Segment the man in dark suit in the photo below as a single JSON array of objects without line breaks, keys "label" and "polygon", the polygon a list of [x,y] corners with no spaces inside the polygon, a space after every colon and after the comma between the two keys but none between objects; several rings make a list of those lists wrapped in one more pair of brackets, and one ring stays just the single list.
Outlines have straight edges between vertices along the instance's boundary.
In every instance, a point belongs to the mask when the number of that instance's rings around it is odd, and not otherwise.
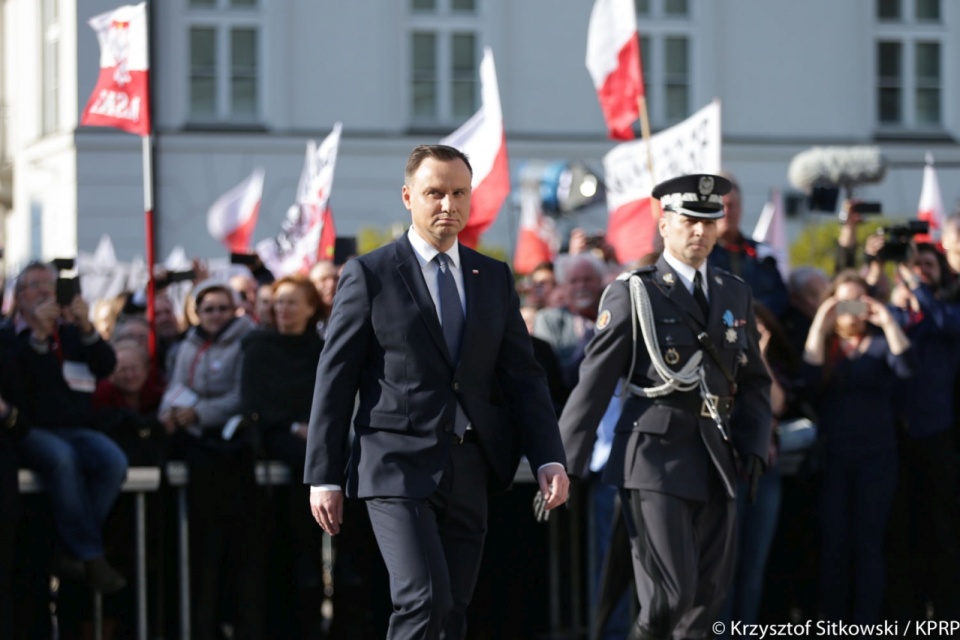
[{"label": "man in dark suit", "polygon": [[[344,264],[319,365],[308,439],[305,482],[311,485],[311,509],[320,526],[331,535],[339,533],[343,510],[343,493],[365,500],[377,540],[389,572],[393,609],[388,638],[462,638],[465,633],[465,613],[477,577],[486,529],[488,485],[505,488],[512,481],[521,448],[529,461],[549,510],[566,502],[568,488],[563,448],[542,369],[535,362],[509,267],[458,244],[457,237],[469,217],[472,171],[465,155],[450,146],[418,146],[408,158],[401,198],[412,217],[412,227],[398,241]],[[359,394],[350,455],[345,452],[355,395]]]},{"label": "man in dark suit", "polygon": [[[738,278],[705,262],[718,237],[716,219],[723,215],[721,196],[730,191],[730,183],[720,176],[698,175],[677,178],[658,185],[653,191],[665,211],[658,224],[665,251],[655,266],[642,268],[610,285],[601,302],[595,335],[587,347],[578,385],[570,396],[560,423],[572,475],[580,475],[586,469],[600,420],[617,385],[626,380],[623,411],[617,424],[603,480],[620,487],[623,513],[631,541],[640,612],[631,634],[631,639],[708,638],[732,578],[735,537],[735,488],[739,472],[748,473],[755,487],[766,458],[772,416],[769,399],[770,379],[761,360],[750,288]],[[733,395],[737,405],[736,431],[730,431]]]}]

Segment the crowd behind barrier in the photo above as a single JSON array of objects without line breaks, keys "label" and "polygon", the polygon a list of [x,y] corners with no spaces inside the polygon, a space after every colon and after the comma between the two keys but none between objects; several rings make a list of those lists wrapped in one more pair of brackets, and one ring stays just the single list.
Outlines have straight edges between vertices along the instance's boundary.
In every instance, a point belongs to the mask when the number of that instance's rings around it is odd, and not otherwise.
[{"label": "crowd behind barrier", "polygon": [[[207,269],[195,260],[186,284],[160,273],[153,354],[142,291],[124,291],[104,301],[56,300],[56,273],[38,262],[23,269],[0,331],[0,619],[0,637],[44,637],[55,626],[61,638],[79,637],[93,629],[106,637],[382,637],[390,608],[385,575],[362,504],[349,504],[348,529],[331,542],[313,521],[301,475],[317,363],[336,288],[338,264],[320,263],[306,276],[275,279],[262,268]],[[739,191],[733,192],[710,261],[744,279],[755,292],[762,355],[774,381],[770,450],[756,503],[738,499],[739,565],[724,617],[743,622],[855,621],[960,619],[957,456],[960,338],[960,215],[945,220],[940,245],[913,242],[892,260],[881,235],[856,244],[857,214],[849,214],[838,235],[836,277],[802,265],[784,282],[770,253],[739,231]],[[636,612],[616,494],[598,480],[619,406],[613,397],[585,476],[569,506],[547,528],[535,523],[528,509],[535,487],[523,483],[492,500],[488,549],[470,618],[470,637],[518,638],[563,633],[600,638],[624,637]],[[576,379],[604,287],[620,273],[656,261],[653,255],[634,265],[618,265],[608,247],[575,229],[564,254],[517,279],[524,315],[559,414]],[[60,579],[51,595],[49,575]]]}]

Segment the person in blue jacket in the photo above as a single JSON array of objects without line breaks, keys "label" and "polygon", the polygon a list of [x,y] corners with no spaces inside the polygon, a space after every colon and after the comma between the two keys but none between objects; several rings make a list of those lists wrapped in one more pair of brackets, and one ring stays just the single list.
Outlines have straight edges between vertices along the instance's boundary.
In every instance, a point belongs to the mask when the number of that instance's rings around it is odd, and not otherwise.
[{"label": "person in blue jacket", "polygon": [[958,532],[957,485],[953,427],[955,416],[953,393],[960,369],[960,303],[945,301],[943,293],[944,277],[949,269],[945,258],[932,244],[919,243],[910,262],[898,264],[899,283],[894,290],[891,312],[910,340],[918,362],[916,376],[899,389],[900,415],[903,428],[899,442],[901,463],[891,538],[891,582],[887,600],[891,616],[902,620],[919,619],[926,616],[928,601],[932,603],[937,619],[954,619],[960,615],[960,589],[956,578],[960,573],[960,536]]},{"label": "person in blue jacket", "polygon": [[757,242],[743,234],[739,227],[742,214],[742,198],[739,184],[731,174],[723,174],[732,184],[730,192],[723,197],[724,216],[717,221],[718,240],[708,258],[708,262],[711,267],[726,270],[741,278],[749,285],[755,299],[759,301],[780,320],[788,310],[788,292],[777,265],[775,254],[769,245]]}]

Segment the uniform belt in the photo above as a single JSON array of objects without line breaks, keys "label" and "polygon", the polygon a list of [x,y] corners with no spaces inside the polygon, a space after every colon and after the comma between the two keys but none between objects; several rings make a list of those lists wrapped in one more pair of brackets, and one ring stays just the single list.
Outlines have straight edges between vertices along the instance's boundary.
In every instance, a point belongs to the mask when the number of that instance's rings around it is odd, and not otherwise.
[{"label": "uniform belt", "polygon": [[462,437],[452,432],[449,434],[451,443],[456,446],[468,443],[472,443],[474,444],[479,443],[479,438],[476,430],[471,428],[466,430]]},{"label": "uniform belt", "polygon": [[[667,406],[687,411],[695,414],[701,417],[712,417],[705,401],[699,394],[687,393],[673,393],[656,399],[655,398],[654,404]],[[725,396],[714,396],[710,396],[716,403],[716,408],[721,417],[728,418],[733,408],[733,397]]]}]

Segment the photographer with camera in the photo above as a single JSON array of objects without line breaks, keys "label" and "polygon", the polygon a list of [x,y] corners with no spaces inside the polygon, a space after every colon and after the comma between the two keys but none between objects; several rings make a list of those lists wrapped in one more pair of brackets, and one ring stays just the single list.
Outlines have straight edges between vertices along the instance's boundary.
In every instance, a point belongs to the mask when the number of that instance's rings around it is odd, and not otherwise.
[{"label": "photographer with camera", "polygon": [[112,372],[116,362],[114,351],[98,334],[89,320],[87,304],[75,289],[71,299],[57,299],[57,273],[48,263],[32,262],[21,271],[15,283],[16,314],[0,326],[0,340],[12,342],[11,367],[23,390],[21,397],[4,398],[19,409],[19,420],[31,428],[16,446],[21,462],[38,474],[47,490],[62,548],[54,554],[52,571],[60,577],[84,582],[96,590],[107,594],[125,587],[126,581],[104,558],[102,527],[119,493],[126,476],[127,460],[120,448],[108,437],[95,429],[91,398],[97,382]]},{"label": "photographer with camera", "polygon": [[[953,397],[960,359],[960,304],[943,300],[943,279],[949,268],[945,257],[930,243],[919,243],[908,252],[909,258],[897,264],[898,283],[891,298],[893,315],[910,340],[918,362],[917,375],[899,389],[901,430],[898,434],[900,457],[899,485],[893,513],[889,555],[890,570],[889,615],[904,621],[926,616],[928,601],[933,604],[937,619],[949,619],[960,615],[960,590],[955,579],[960,573],[960,542],[952,425],[955,419]],[[901,257],[899,248],[893,255]],[[880,251],[879,256],[891,255]]]},{"label": "photographer with camera", "polygon": [[[897,483],[897,461],[894,395],[916,368],[910,343],[886,306],[868,295],[865,281],[850,269],[835,276],[831,293],[820,305],[809,332],[804,351],[804,377],[816,390],[813,395],[818,421],[821,551],[820,578],[821,614],[825,620],[871,624],[879,621],[885,588],[884,538]],[[855,568],[851,590],[848,569],[852,560]],[[848,601],[853,603],[852,611],[847,610]]]}]

